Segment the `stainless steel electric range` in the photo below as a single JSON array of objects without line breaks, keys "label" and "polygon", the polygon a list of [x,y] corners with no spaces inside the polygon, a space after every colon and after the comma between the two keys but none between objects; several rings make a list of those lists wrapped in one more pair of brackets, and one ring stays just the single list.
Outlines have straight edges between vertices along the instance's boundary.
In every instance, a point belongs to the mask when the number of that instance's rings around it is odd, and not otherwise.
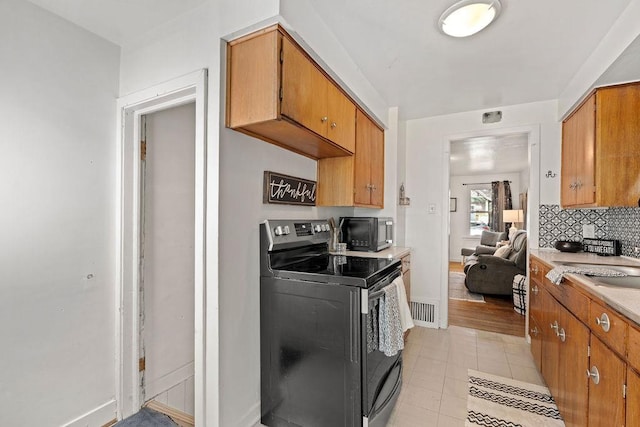
[{"label": "stainless steel electric range", "polygon": [[291,426],[364,427],[385,426],[400,392],[402,381],[402,355],[387,356],[370,345],[371,334],[367,334],[367,326],[375,315],[373,310],[384,293],[383,289],[401,274],[400,261],[388,258],[368,258],[329,254],[330,225],[326,220],[268,220],[260,225],[260,254],[261,276],[260,284],[261,356],[261,423],[268,426]]}]

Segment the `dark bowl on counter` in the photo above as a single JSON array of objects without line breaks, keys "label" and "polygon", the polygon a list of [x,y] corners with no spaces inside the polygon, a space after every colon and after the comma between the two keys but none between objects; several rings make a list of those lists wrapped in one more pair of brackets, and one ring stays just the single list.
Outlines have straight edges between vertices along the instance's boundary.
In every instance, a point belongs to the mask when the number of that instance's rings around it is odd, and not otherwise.
[{"label": "dark bowl on counter", "polygon": [[584,248],[583,247],[581,242],[571,241],[557,241],[555,244],[555,248],[560,251],[563,252],[576,252],[580,251]]}]

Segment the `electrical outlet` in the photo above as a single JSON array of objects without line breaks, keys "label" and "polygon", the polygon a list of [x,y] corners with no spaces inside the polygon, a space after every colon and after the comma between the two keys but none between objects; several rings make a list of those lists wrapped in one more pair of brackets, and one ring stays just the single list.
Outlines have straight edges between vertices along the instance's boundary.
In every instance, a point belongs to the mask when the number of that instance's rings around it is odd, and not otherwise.
[{"label": "electrical outlet", "polygon": [[592,224],[584,224],[583,227],[583,238],[595,238],[595,226]]}]

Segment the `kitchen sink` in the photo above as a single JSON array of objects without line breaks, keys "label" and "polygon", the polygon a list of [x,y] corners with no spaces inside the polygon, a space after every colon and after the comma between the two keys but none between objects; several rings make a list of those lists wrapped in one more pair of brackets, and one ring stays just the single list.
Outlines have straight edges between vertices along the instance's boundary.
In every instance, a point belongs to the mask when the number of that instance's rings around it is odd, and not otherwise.
[{"label": "kitchen sink", "polygon": [[558,264],[566,266],[588,268],[604,268],[618,271],[627,275],[628,276],[617,277],[595,276],[588,276],[597,286],[614,287],[631,288],[640,289],[640,267],[602,264],[571,262],[558,262]]},{"label": "kitchen sink", "polygon": [[619,272],[624,273],[628,276],[640,276],[640,267],[628,266],[615,265],[603,264],[585,263],[573,262],[557,262],[557,264],[567,266],[587,268],[602,268],[619,271]]}]

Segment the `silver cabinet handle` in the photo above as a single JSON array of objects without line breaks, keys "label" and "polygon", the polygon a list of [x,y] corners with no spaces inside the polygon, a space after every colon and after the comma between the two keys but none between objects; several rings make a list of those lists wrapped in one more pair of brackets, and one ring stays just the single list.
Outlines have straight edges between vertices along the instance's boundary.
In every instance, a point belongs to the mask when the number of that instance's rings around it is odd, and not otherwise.
[{"label": "silver cabinet handle", "polygon": [[553,321],[555,322],[552,324],[550,324],[550,328],[553,330],[555,330],[557,336],[558,334],[558,330],[559,326],[557,321]]},{"label": "silver cabinet handle", "polygon": [[573,182],[575,183],[571,183],[569,186],[569,187],[571,190],[575,190],[577,187],[577,183]]},{"label": "silver cabinet handle", "polygon": [[537,264],[535,267],[534,265],[531,269],[531,271],[535,274],[537,274],[539,271]]},{"label": "silver cabinet handle", "polygon": [[531,292],[535,295],[538,295],[539,291],[538,286],[536,285],[534,285],[532,289],[531,288]]},{"label": "silver cabinet handle", "polygon": [[332,127],[330,128],[335,128],[337,127],[337,123],[336,122],[332,122],[330,126]]},{"label": "silver cabinet handle", "polygon": [[575,185],[576,185],[576,189],[581,189],[579,188],[583,187],[583,183],[579,180],[578,180]]},{"label": "silver cabinet handle", "polygon": [[328,118],[329,117],[325,116],[321,118],[321,122],[325,123],[326,121],[327,123]]},{"label": "silver cabinet handle", "polygon": [[595,319],[597,325],[598,325],[602,328],[604,332],[608,332],[610,329],[610,322],[608,317],[606,313],[602,313],[600,317]]},{"label": "silver cabinet handle", "polygon": [[557,334],[558,337],[560,338],[561,342],[565,342],[566,338],[565,330],[562,328],[561,327]]},{"label": "silver cabinet handle", "polygon": [[531,334],[534,334],[532,335],[536,336],[540,333],[539,332],[538,328],[534,326],[534,328],[530,330]]},{"label": "silver cabinet handle", "polygon": [[593,366],[591,369],[586,372],[588,378],[591,378],[594,384],[599,384],[599,372],[596,366]]},{"label": "silver cabinet handle", "polygon": [[371,190],[373,191],[377,190],[377,187],[374,185],[370,185]]}]

